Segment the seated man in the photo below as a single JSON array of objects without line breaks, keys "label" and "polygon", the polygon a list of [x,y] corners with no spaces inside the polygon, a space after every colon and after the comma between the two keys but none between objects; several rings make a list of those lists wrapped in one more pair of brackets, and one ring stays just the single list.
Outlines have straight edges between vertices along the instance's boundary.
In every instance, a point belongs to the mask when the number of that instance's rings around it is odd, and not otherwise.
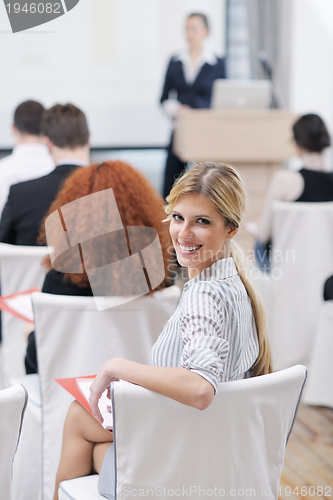
[{"label": "seated man", "polygon": [[56,167],[52,172],[45,176],[11,186],[7,202],[3,211],[0,223],[0,242],[21,245],[36,246],[40,226],[49,208],[66,178],[74,170],[89,163],[89,132],[85,116],[82,111],[71,104],[62,105],[58,104],[44,112],[41,129]]},{"label": "seated man", "polygon": [[33,101],[26,101],[19,105],[15,111],[14,116],[14,121],[12,128],[15,144],[14,148],[11,154],[0,160],[0,216],[7,200],[10,186],[13,184],[46,175],[54,169],[54,163],[47,147],[45,144],[41,135],[41,120],[44,108],[40,103]]}]

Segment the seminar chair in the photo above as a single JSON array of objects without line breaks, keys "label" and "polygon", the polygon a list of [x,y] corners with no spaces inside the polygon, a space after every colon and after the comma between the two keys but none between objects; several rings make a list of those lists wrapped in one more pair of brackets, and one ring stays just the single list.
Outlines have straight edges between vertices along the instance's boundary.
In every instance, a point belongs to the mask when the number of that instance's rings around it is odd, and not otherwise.
[{"label": "seminar chair", "polygon": [[[0,271],[1,293],[2,296],[10,295],[14,293],[24,291],[34,287],[38,288],[42,287],[45,275],[45,271],[41,264],[43,257],[49,253],[47,247],[38,247],[22,246],[0,243]],[[10,379],[21,376],[25,374],[24,361],[26,346],[24,338],[24,332],[25,322],[18,318],[7,312],[1,311],[2,330],[1,363],[2,382],[4,386],[8,386]]]},{"label": "seminar chair", "polygon": [[319,318],[315,336],[314,346],[312,352],[307,384],[303,399],[304,404],[325,406],[333,408],[333,365],[332,361],[333,357],[333,300],[323,303],[319,311]]},{"label": "seminar chair", "polygon": [[279,370],[298,364],[309,366],[312,351],[323,297],[323,289],[326,279],[333,267],[333,202],[311,203],[283,202],[273,202],[272,207],[272,257],[270,283],[267,283],[267,275],[261,284],[259,279],[257,285],[266,284],[262,291],[264,300],[268,306],[269,327],[274,369]]},{"label": "seminar chair", "polygon": [[16,385],[0,391],[0,500],[11,500],[12,496],[11,492],[12,474],[12,469],[14,457],[17,449],[20,437],[22,422],[27,403],[27,393],[24,387],[20,385]]},{"label": "seminar chair", "polygon": [[[210,497],[254,498],[258,500],[277,500],[279,484],[285,455],[285,448],[293,426],[306,376],[306,367],[296,366],[286,370],[263,376],[220,384],[212,404],[203,412],[138,386],[122,382],[111,384],[115,456],[115,471],[116,482],[114,494],[116,500],[123,500],[137,496],[156,498],[189,497],[195,500]],[[59,489],[59,500],[102,500],[97,491],[98,475],[61,482]]]},{"label": "seminar chair", "polygon": [[[42,481],[41,500],[52,500],[56,473],[60,458],[63,426],[68,409],[73,399],[66,391],[55,382],[53,378],[63,378],[96,374],[104,362],[113,357],[121,357],[146,364],[150,363],[150,349],[167,321],[175,310],[181,293],[180,288],[174,286],[155,292],[150,296],[145,296],[103,311],[97,311],[94,298],[66,296],[38,293],[32,295],[34,313],[41,398],[42,427],[40,436],[35,436],[36,443],[41,442],[41,453],[42,471],[36,471],[32,463],[28,468],[26,457],[31,452],[28,446],[21,459],[21,472],[30,482],[33,475],[37,485]],[[115,297],[115,304],[119,304],[119,297]],[[24,432],[30,434],[27,428]],[[30,499],[23,496],[24,500]]]}]

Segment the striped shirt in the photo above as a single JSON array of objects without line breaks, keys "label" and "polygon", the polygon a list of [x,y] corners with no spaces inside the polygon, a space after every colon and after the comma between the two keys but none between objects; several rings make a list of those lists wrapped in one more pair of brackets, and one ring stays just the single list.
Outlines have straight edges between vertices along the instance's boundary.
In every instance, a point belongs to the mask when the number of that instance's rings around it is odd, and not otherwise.
[{"label": "striped shirt", "polygon": [[186,283],[178,305],[176,311],[167,323],[153,347],[151,353],[152,364],[156,366],[177,367],[183,367],[199,374],[211,383],[216,391],[218,384],[225,381],[242,379],[257,359],[259,350],[257,333],[251,304],[245,288],[239,276],[232,257],[217,261],[207,268],[200,274]]}]

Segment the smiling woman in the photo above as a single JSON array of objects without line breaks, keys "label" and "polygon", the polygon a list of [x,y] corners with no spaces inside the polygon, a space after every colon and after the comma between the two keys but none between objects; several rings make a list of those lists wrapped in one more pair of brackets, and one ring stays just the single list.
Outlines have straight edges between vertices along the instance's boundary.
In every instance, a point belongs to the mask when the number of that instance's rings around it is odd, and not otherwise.
[{"label": "smiling woman", "polygon": [[198,194],[183,196],[177,203],[171,213],[170,233],[174,247],[176,251],[178,261],[180,265],[188,268],[189,278],[192,279],[215,261],[223,258],[228,249],[224,247],[235,235],[238,229],[235,227],[228,227],[211,202],[204,195]]},{"label": "smiling woman", "polygon": [[[187,405],[203,410],[212,404],[219,383],[241,379],[246,376],[266,374],[272,371],[270,352],[265,324],[265,318],[260,299],[247,279],[241,255],[232,240],[237,231],[245,205],[244,189],[240,177],[232,167],[206,163],[195,167],[178,179],[167,199],[166,213],[170,222],[170,233],[180,264],[189,268],[190,281],[186,283],[176,311],[166,324],[151,352],[152,366],[148,366],[123,359],[113,358],[103,365],[91,387],[90,406],[97,419],[102,422],[98,401],[111,382],[120,379],[137,384]],[[107,498],[113,498],[115,481],[112,464],[114,452],[112,438],[85,409],[73,402],[66,419],[62,454],[57,476],[55,499],[57,499],[57,487],[60,481],[87,474],[94,470],[100,474],[99,492]]]}]

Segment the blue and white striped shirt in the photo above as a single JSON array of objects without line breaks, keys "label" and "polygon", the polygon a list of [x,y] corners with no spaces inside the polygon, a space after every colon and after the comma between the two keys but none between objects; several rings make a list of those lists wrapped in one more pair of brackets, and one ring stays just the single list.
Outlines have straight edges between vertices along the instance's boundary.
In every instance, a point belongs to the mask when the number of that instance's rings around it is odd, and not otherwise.
[{"label": "blue and white striped shirt", "polygon": [[219,382],[242,379],[257,359],[259,351],[258,340],[255,323],[250,300],[243,284],[239,276],[232,257],[217,261],[207,268],[200,274],[186,283],[175,313],[168,321],[152,349],[151,354],[153,366],[183,367],[199,374],[210,382],[216,391]]}]

